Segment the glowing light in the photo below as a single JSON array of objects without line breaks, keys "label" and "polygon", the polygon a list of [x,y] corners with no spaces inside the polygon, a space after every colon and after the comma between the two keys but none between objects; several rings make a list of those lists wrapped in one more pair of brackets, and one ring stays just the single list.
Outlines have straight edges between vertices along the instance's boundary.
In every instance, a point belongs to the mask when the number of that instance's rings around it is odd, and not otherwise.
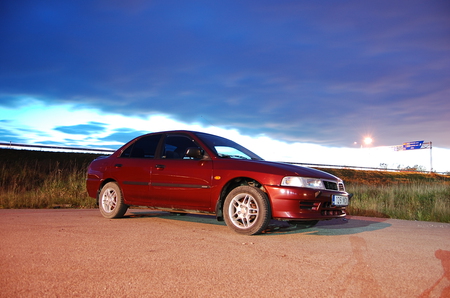
[{"label": "glowing light", "polygon": [[372,144],[373,140],[371,137],[367,137],[365,138],[364,139],[364,144],[368,145]]}]

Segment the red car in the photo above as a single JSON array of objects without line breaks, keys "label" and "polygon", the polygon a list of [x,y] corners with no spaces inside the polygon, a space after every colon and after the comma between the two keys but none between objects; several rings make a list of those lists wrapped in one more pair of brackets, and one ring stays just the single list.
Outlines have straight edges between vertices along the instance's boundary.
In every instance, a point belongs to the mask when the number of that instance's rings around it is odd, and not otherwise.
[{"label": "red car", "polygon": [[224,220],[231,229],[240,234],[251,235],[260,233],[266,229],[271,219],[287,221],[291,223],[313,225],[320,220],[346,217],[345,209],[352,195],[346,192],[342,180],[328,173],[313,169],[288,164],[265,161],[249,150],[228,139],[206,133],[189,131],[170,131],[147,134],[136,138],[126,144],[109,157],[101,157],[93,161],[89,166],[87,180],[87,189],[90,196],[97,199],[100,211],[105,218],[122,218],[130,205],[147,206],[154,209],[180,213],[192,213],[215,214],[218,220]]}]

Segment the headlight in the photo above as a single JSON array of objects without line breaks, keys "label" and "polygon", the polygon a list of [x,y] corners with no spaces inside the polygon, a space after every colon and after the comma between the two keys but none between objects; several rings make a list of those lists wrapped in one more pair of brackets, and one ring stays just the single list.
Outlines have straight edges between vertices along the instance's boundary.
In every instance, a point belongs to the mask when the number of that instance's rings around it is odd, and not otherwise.
[{"label": "headlight", "polygon": [[322,181],[322,180],[315,178],[307,178],[295,176],[288,176],[283,178],[281,184],[282,186],[305,187],[317,189],[325,189],[324,185]]}]

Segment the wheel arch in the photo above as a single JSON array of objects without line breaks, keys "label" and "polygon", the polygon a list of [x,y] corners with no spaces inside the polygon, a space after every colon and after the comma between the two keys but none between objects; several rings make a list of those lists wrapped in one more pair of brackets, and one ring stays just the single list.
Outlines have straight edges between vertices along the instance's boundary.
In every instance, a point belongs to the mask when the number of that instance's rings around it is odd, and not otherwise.
[{"label": "wheel arch", "polygon": [[240,177],[236,177],[228,181],[222,188],[217,201],[215,209],[216,219],[219,221],[224,221],[223,214],[223,207],[225,200],[227,196],[231,191],[237,187],[245,185],[251,186],[259,189],[267,195],[269,207],[271,211],[271,204],[270,199],[267,192],[262,183],[254,179],[249,177],[242,176]]},{"label": "wheel arch", "polygon": [[[109,178],[104,180],[99,184],[99,188],[97,190],[97,197],[96,195],[97,207],[99,204],[99,199],[102,188],[108,183],[110,182],[114,182],[118,184],[116,180],[111,178]],[[119,187],[120,189],[120,186]]]}]

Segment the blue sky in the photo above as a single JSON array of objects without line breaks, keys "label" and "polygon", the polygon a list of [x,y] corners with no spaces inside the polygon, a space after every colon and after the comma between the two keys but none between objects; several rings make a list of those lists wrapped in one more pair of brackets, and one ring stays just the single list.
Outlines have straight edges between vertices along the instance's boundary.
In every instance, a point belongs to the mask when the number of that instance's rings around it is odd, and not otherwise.
[{"label": "blue sky", "polygon": [[[328,159],[351,165],[368,165],[360,148],[362,139],[369,134],[374,140],[373,147],[397,145],[416,140],[433,141],[433,166],[442,171],[450,170],[448,155],[450,151],[450,1],[234,1],[6,1],[0,4],[0,141],[113,148],[142,133],[172,129],[193,129],[218,133],[259,147],[251,149],[271,160],[281,158],[304,162],[329,163]],[[382,153],[379,161],[389,160],[388,164],[429,165],[428,150],[420,150],[403,159],[396,153]],[[379,158],[369,158],[375,167]],[[280,151],[290,152],[280,156]]]}]

